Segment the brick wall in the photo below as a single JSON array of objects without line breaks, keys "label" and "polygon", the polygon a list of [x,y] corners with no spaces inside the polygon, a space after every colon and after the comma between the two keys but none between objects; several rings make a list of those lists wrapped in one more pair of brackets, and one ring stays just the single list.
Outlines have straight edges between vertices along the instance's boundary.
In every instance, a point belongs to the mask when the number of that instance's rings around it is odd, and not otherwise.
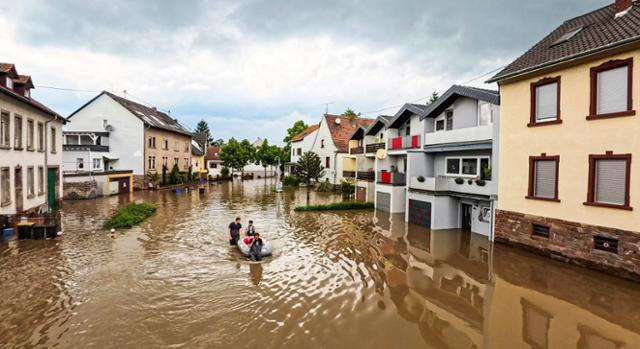
[{"label": "brick wall", "polygon": [[[508,211],[498,210],[496,214],[496,241],[515,245],[571,263],[607,272],[614,275],[640,281],[640,233],[590,225],[556,219],[530,215]],[[594,248],[594,236],[618,240],[617,252],[602,251]],[[533,224],[549,227],[550,234],[548,238],[533,235]]]},{"label": "brick wall", "polygon": [[97,182],[95,181],[86,181],[84,182],[65,182],[63,185],[63,195],[64,199],[70,200],[85,199],[96,198],[98,193]]}]

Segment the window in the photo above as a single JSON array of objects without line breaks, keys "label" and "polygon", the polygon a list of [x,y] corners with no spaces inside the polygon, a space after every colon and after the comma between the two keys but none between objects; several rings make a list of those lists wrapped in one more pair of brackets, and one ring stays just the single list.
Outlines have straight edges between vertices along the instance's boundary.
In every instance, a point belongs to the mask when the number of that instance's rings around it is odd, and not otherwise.
[{"label": "window", "polygon": [[558,39],[549,46],[552,47],[563,43],[569,40],[579,33],[585,27],[581,26],[580,26],[575,28],[571,29],[564,34]]},{"label": "window", "polygon": [[24,96],[28,98],[30,98],[30,90],[29,88],[25,88],[24,92]]},{"label": "window", "polygon": [[18,150],[21,150],[23,146],[23,142],[22,121],[22,117],[21,117],[17,115],[14,118],[14,148]]},{"label": "window", "polygon": [[589,160],[589,182],[588,195],[586,205],[590,205],[626,209],[631,209],[630,204],[630,194],[629,194],[631,154],[615,155],[611,152],[608,152],[604,155],[590,155]]},{"label": "window", "polygon": [[465,175],[469,175],[473,176],[477,175],[478,171],[478,159],[474,158],[472,159],[462,159],[462,174]]},{"label": "window", "polygon": [[215,168],[213,169],[217,168],[217,164],[216,163],[210,162],[209,165],[210,168]]},{"label": "window", "polygon": [[492,108],[490,103],[482,102],[479,103],[479,108],[478,125],[481,126],[485,126],[490,124],[494,122],[493,121]]},{"label": "window", "polygon": [[56,143],[57,137],[57,132],[56,128],[52,127],[51,130],[51,153],[54,154],[56,153],[57,145],[57,141]]},{"label": "window", "polygon": [[529,126],[536,126],[561,123],[560,114],[560,77],[554,77],[552,78],[545,78],[531,84],[531,113]]},{"label": "window", "polygon": [[148,147],[151,148],[156,148],[156,137],[149,137],[148,142]]},{"label": "window", "polygon": [[325,143],[324,139],[321,139],[321,148],[324,148],[325,147]]},{"label": "window", "polygon": [[460,174],[460,159],[456,158],[454,159],[447,159],[446,162],[447,166],[446,170],[446,174],[451,174],[456,175]]},{"label": "window", "polygon": [[0,146],[3,147],[10,147],[10,116],[8,112],[2,112],[0,115]]},{"label": "window", "polygon": [[635,115],[632,105],[632,76],[633,58],[623,60],[615,60],[604,63],[600,66],[591,68],[591,92],[590,115],[586,118],[589,120],[600,118]]},{"label": "window", "polygon": [[44,151],[44,124],[40,122],[38,124],[38,151]]},{"label": "window", "polygon": [[435,130],[437,131],[441,131],[445,129],[445,120],[440,120],[436,121],[436,126]]},{"label": "window", "polygon": [[32,167],[28,167],[27,170],[27,196],[30,198],[35,196],[34,177],[34,168]]},{"label": "window", "polygon": [[155,163],[155,156],[149,156],[148,159],[148,169],[154,169],[156,168]]},{"label": "window", "polygon": [[188,158],[184,158],[184,162],[183,166],[186,170],[189,166],[189,160]]},{"label": "window", "polygon": [[6,78],[6,87],[9,89],[13,89],[13,81],[8,75]]},{"label": "window", "polygon": [[185,143],[184,151],[187,152],[190,150],[189,147],[189,143],[187,140]]},{"label": "window", "polygon": [[93,169],[100,169],[101,165],[101,159],[99,158],[95,158],[97,159],[93,159]]},{"label": "window", "polygon": [[179,165],[179,158],[175,157],[174,160],[174,165],[177,166]]},{"label": "window", "polygon": [[445,162],[446,164],[446,175],[451,175],[469,177],[479,177],[481,174],[481,166],[487,166],[490,162],[490,157],[464,157],[462,158],[446,158]]},{"label": "window", "polygon": [[410,121],[407,121],[407,123],[405,127],[405,135],[408,136],[410,135]]},{"label": "window", "polygon": [[27,150],[34,150],[34,121],[29,119],[28,121],[27,119]]},{"label": "window", "polygon": [[44,169],[41,165],[39,168],[38,166],[38,193],[39,195],[43,195],[44,193]]},{"label": "window", "polygon": [[162,159],[163,167],[167,167],[168,165],[168,159],[167,157],[163,157]]},{"label": "window", "polygon": [[164,149],[167,150],[169,149],[169,143],[168,139],[165,139],[164,142]]},{"label": "window", "polygon": [[446,130],[452,130],[453,128],[453,111],[451,110],[447,111],[446,111],[445,115],[446,123]]},{"label": "window", "polygon": [[77,158],[76,160],[76,164],[77,170],[85,169],[84,168],[84,159],[82,158]]},{"label": "window", "polygon": [[329,169],[330,167],[330,157],[326,157],[325,162],[325,168]]},{"label": "window", "polygon": [[10,175],[10,167],[5,167],[0,169],[0,202],[1,206],[7,206],[11,204]]},{"label": "window", "polygon": [[558,182],[559,156],[547,156],[545,153],[540,156],[530,157],[529,170],[529,186],[527,198],[532,199],[537,199],[553,201],[558,201]]},{"label": "window", "polygon": [[297,156],[301,156],[302,154],[302,150],[301,148],[297,148],[296,153]]},{"label": "window", "polygon": [[381,143],[383,143],[383,138],[384,140],[383,135],[385,134],[381,133],[380,132],[380,137],[379,138]]},{"label": "window", "polygon": [[490,207],[482,206],[480,212],[479,221],[487,223],[491,222],[491,209]]},{"label": "window", "polygon": [[106,131],[108,124],[108,120],[104,119],[103,120],[102,125],[103,129],[105,129]]}]

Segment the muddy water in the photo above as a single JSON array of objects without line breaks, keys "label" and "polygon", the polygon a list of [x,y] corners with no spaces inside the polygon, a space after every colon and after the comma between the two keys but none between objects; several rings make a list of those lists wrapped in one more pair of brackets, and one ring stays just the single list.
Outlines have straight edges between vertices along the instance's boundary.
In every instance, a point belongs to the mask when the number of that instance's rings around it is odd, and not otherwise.
[{"label": "muddy water", "polygon": [[[525,348],[640,348],[640,285],[555,262],[501,245],[492,246],[482,237],[459,231],[433,232],[404,224],[402,216],[390,216],[381,212],[293,213],[292,208],[306,200],[304,190],[275,194],[261,180],[214,186],[203,196],[196,194],[148,193],[65,204],[65,238],[55,241],[12,241],[0,243],[0,347],[119,348]],[[275,244],[277,254],[261,263],[250,263],[227,244],[226,226],[236,215],[256,220],[259,229]],[[113,209],[131,200],[143,200],[157,204],[158,213],[140,227],[113,235],[98,228]],[[312,202],[328,202],[340,199],[329,195],[312,196]]]}]

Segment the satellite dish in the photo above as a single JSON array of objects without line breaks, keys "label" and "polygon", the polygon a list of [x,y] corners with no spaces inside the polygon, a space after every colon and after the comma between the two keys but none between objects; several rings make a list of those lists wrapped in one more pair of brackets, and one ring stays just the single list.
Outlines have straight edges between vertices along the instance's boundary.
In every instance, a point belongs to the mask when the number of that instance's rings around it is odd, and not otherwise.
[{"label": "satellite dish", "polygon": [[387,151],[384,149],[378,149],[376,153],[376,157],[381,160],[386,158],[387,154]]},{"label": "satellite dish", "polygon": [[336,118],[335,120],[335,124],[340,125],[341,123],[341,119],[340,118]]},{"label": "satellite dish", "polygon": [[105,128],[106,131],[111,132],[114,130],[113,126],[111,125],[106,125]]}]

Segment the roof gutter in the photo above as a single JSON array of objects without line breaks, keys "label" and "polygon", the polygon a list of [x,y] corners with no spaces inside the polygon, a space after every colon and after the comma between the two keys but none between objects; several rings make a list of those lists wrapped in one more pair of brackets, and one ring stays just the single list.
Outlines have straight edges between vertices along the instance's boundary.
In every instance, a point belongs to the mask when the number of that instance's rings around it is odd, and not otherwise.
[{"label": "roof gutter", "polygon": [[523,70],[508,74],[504,76],[487,80],[486,83],[491,83],[514,79],[520,77],[549,68],[563,64],[574,62],[587,57],[610,50],[628,45],[640,40],[640,35],[638,35],[633,37],[600,47],[570,56],[545,63]]}]

